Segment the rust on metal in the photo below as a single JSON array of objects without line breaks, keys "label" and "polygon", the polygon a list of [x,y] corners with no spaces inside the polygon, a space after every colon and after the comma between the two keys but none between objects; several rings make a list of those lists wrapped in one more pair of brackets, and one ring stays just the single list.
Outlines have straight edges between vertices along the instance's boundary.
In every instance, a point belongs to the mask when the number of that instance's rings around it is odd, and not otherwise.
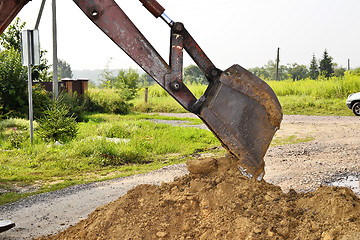
[{"label": "rust on metal", "polygon": [[2,34],[21,9],[30,1],[28,0],[0,0],[0,34]]},{"label": "rust on metal", "polygon": [[[182,31],[184,38],[184,47],[186,51],[194,61],[200,68],[203,71],[209,82],[213,81],[214,77],[218,76],[213,74],[213,70],[218,70],[212,62],[207,56],[205,53],[185,28]],[[221,73],[221,70],[217,72]]]},{"label": "rust on metal", "polygon": [[[171,75],[170,85],[179,84],[181,88],[183,84],[182,82],[183,66],[183,37],[180,35],[176,33],[172,32],[171,37],[170,61]],[[177,91],[179,90],[178,88]]]},{"label": "rust on metal", "polygon": [[182,86],[180,91],[173,91],[168,83],[171,82],[171,76],[172,72],[171,68],[153,47],[132,22],[117,4],[114,0],[94,0],[90,1],[86,0],[73,0],[83,12],[116,44],[142,68],[146,72],[151,76],[186,109],[192,102],[196,101],[196,99],[186,86]]},{"label": "rust on metal", "polygon": [[139,0],[149,12],[151,12],[157,19],[165,10],[157,1],[151,0]]}]

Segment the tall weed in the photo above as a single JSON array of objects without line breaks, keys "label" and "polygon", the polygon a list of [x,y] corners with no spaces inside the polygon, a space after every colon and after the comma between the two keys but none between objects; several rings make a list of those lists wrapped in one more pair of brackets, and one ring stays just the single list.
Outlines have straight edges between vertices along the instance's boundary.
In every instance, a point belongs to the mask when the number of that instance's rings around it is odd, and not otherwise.
[{"label": "tall weed", "polygon": [[[153,85],[148,88],[148,101],[149,102],[145,103],[144,98],[145,92],[144,88],[140,90],[136,99],[132,101],[133,105],[133,110],[140,112],[163,112],[182,113],[188,111],[185,109],[173,98],[159,85]],[[193,93],[196,98],[198,98],[203,95],[208,85],[194,84],[187,84],[187,86],[192,93]]]},{"label": "tall weed", "polygon": [[91,88],[87,93],[87,110],[91,112],[113,113],[118,114],[128,114],[131,108],[131,104],[123,98],[122,94],[118,90],[108,89],[97,89]]},{"label": "tall weed", "polygon": [[289,96],[293,95],[300,96],[310,96],[318,98],[346,98],[350,93],[359,92],[360,90],[360,76],[357,75],[350,71],[347,71],[343,77],[334,77],[327,79],[320,78],[317,80],[307,79],[296,81],[289,80],[281,81],[268,81],[268,83],[273,89],[278,96]]}]

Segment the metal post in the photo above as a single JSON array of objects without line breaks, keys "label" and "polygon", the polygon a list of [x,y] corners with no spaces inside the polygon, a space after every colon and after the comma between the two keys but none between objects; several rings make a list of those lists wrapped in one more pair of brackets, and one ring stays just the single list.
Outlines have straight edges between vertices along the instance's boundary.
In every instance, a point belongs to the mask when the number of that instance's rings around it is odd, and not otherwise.
[{"label": "metal post", "polygon": [[279,49],[278,47],[277,52],[276,67],[276,81],[280,80],[279,79]]},{"label": "metal post", "polygon": [[38,29],[42,15],[46,0],[42,0],[42,1],[38,15],[37,22],[36,20],[35,28],[33,29]]},{"label": "metal post", "polygon": [[32,67],[31,69],[32,61],[32,54],[33,56],[32,49],[32,43],[31,39],[32,39],[30,30],[27,32],[28,36],[28,88],[29,106],[29,112],[30,130],[30,138],[31,146],[33,143],[33,109],[32,90]]},{"label": "metal post", "polygon": [[58,98],[58,71],[57,66],[58,68],[57,49],[57,35],[56,16],[56,0],[52,0],[52,10],[53,36],[53,99],[55,102]]},{"label": "metal post", "polygon": [[145,90],[145,103],[148,103],[148,87],[146,87]]},{"label": "metal post", "polygon": [[32,145],[33,143],[33,109],[32,92],[32,84],[31,69],[31,65],[29,65],[28,68],[28,86],[29,104],[29,112],[30,130],[30,141]]},{"label": "metal post", "polygon": [[350,71],[350,59],[348,59],[348,71]]},{"label": "metal post", "polygon": [[30,133],[30,139],[32,145],[33,143],[33,110],[32,87],[32,66],[40,64],[40,51],[39,34],[38,30],[23,30],[21,34],[21,43],[22,61],[22,65],[28,67],[28,91],[29,111]]}]

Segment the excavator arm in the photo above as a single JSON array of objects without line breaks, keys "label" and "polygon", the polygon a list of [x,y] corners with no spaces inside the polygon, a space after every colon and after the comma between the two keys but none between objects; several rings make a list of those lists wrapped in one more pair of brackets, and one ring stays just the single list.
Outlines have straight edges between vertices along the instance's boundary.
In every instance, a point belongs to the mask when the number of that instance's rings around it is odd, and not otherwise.
[{"label": "excavator arm", "polygon": [[[160,17],[171,27],[171,42],[169,64],[165,61],[135,26],[114,0],[73,0],[77,5],[91,21],[95,24],[117,45],[174,98],[187,110],[198,115],[219,140],[230,155],[237,159],[239,170],[249,178],[260,179],[264,176],[264,163],[263,159],[272,139],[282,120],[282,112],[280,104],[273,90],[263,81],[237,64],[224,71],[217,69],[188,32],[182,23],[173,21],[164,13],[165,9],[155,0],[139,0],[156,18]],[[185,50],[204,73],[209,83],[204,95],[197,99],[190,91],[182,81],[183,59],[183,50]],[[8,24],[28,1],[20,0],[0,0],[0,34]],[[12,14],[4,18],[4,12]]]},{"label": "excavator arm", "polygon": [[0,0],[0,34],[2,34],[7,27],[20,11],[23,7],[23,6],[27,4],[30,0]]}]

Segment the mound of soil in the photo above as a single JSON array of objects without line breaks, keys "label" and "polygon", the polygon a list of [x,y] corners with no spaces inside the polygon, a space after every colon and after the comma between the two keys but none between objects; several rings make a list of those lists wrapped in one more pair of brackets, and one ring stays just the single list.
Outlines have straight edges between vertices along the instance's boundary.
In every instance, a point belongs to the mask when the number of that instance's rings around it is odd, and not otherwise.
[{"label": "mound of soil", "polygon": [[88,218],[71,227],[55,236],[43,237],[39,239],[84,239],[88,240],[101,239],[197,239],[203,240],[208,239],[321,239],[325,240],[342,239],[360,239],[360,199],[356,197],[352,191],[346,188],[321,186],[316,192],[304,193],[297,193],[292,189],[286,194],[282,192],[281,188],[263,181],[250,180],[241,174],[233,160],[229,158],[192,160],[187,163],[190,174],[177,179],[170,183],[164,183],[160,186],[150,185],[141,185],[129,191],[126,195],[107,205],[100,207],[90,214]]}]

